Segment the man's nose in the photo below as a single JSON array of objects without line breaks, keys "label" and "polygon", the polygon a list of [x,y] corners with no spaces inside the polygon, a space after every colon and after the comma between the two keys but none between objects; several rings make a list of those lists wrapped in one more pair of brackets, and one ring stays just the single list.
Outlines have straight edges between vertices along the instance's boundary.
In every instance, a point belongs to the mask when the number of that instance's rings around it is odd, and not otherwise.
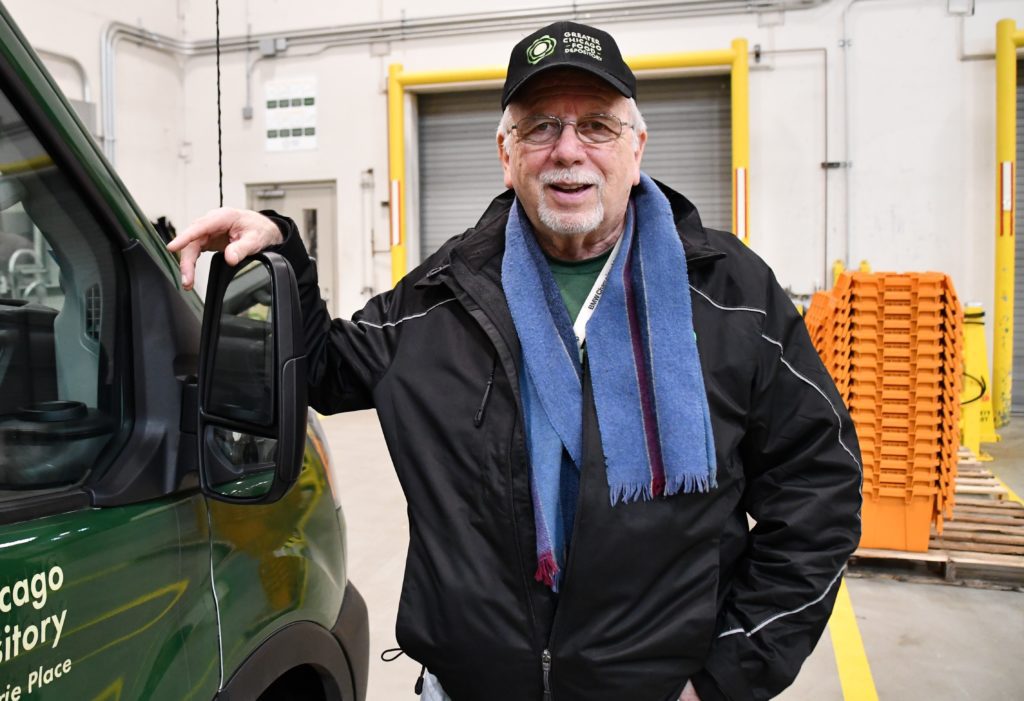
[{"label": "man's nose", "polygon": [[574,164],[583,162],[586,154],[586,146],[579,138],[574,123],[564,123],[558,138],[552,147],[551,159],[560,164]]}]

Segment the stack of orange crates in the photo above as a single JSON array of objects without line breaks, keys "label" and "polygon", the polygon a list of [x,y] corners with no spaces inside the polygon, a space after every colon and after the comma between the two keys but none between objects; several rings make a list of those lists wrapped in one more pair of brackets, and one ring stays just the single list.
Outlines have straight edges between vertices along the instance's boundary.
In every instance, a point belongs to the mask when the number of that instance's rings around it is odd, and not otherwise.
[{"label": "stack of orange crates", "polygon": [[943,518],[952,516],[959,436],[959,400],[963,358],[963,313],[949,277],[940,273],[856,273],[843,273],[830,293],[816,293],[805,318],[813,342],[851,412],[859,439],[864,466],[862,547],[926,551],[932,523],[941,534]]}]

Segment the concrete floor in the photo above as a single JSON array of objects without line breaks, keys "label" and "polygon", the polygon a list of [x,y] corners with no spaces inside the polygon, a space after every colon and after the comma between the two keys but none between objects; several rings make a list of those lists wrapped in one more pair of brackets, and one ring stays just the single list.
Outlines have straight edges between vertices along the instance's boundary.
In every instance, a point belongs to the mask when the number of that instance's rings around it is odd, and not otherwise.
[{"label": "concrete floor", "polygon": [[[850,577],[847,584],[877,694],[884,701],[1019,701],[1024,699],[1024,593],[894,581],[890,579]],[[323,418],[330,443],[334,469],[348,523],[349,575],[365,597],[370,611],[371,661],[368,701],[412,701],[419,665],[405,657],[386,664],[378,658],[384,649],[395,647],[394,627],[408,539],[404,500],[373,411]],[[793,686],[778,698],[789,701],[869,701],[872,697],[850,693],[844,700],[829,632],[825,633]],[[1024,497],[1024,417],[1019,417],[1001,432],[1002,442],[983,446],[996,460],[989,466],[1018,494]]]}]

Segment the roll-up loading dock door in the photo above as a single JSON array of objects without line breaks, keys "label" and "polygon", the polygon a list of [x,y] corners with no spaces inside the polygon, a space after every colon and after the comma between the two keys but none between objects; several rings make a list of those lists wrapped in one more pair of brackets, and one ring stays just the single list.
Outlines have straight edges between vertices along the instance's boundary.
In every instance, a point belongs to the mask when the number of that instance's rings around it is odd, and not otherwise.
[{"label": "roll-up loading dock door", "polygon": [[[492,198],[505,189],[494,138],[500,116],[500,91],[491,90],[422,94],[418,95],[418,128],[420,260],[424,259],[450,237],[473,225]],[[648,126],[649,138],[642,166],[645,172],[686,195],[697,206],[705,226],[728,230],[731,226],[731,119],[729,74],[639,81],[638,103]]]},{"label": "roll-up loading dock door", "polygon": [[495,139],[500,116],[500,91],[477,90],[451,93],[426,93],[418,95],[419,212],[420,238],[420,260],[425,259],[447,240],[474,225],[490,201],[505,189]]}]

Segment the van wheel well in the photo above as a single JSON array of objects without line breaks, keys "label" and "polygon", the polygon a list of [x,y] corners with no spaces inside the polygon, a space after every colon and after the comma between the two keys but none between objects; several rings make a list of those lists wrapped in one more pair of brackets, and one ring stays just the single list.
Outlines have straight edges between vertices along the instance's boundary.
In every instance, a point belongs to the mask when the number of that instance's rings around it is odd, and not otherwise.
[{"label": "van wheel well", "polygon": [[291,669],[279,678],[259,696],[258,701],[327,701],[323,683],[317,671],[309,665],[303,665]]}]

